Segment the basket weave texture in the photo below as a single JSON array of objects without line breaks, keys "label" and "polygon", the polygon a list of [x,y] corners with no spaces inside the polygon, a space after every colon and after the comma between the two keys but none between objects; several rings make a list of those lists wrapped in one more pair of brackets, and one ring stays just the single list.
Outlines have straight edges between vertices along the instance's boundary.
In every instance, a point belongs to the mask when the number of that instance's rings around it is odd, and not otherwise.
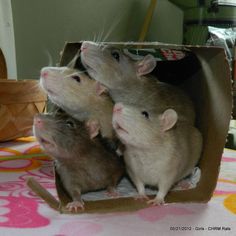
[{"label": "basket weave texture", "polygon": [[40,88],[37,80],[26,80],[18,81],[12,80],[0,79],[0,142],[12,140],[16,138],[27,136],[32,134],[32,130],[33,120],[34,115],[38,113],[44,112],[46,106],[46,102],[47,98],[45,93]]}]

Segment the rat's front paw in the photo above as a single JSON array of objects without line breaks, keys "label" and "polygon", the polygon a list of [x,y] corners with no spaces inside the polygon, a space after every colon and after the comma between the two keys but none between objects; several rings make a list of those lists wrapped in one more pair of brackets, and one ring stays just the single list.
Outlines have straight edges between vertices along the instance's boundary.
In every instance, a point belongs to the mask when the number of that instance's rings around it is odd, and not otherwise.
[{"label": "rat's front paw", "polygon": [[107,192],[105,193],[108,197],[117,198],[121,196],[118,191],[117,191],[115,187],[111,186],[110,185],[107,189]]},{"label": "rat's front paw", "polygon": [[117,198],[121,196],[117,191],[107,191],[106,194],[107,196],[113,198]]},{"label": "rat's front paw", "polygon": [[156,198],[158,197],[155,198],[151,200],[147,201],[147,203],[154,206],[161,205],[165,204],[165,203],[164,199],[160,198]]},{"label": "rat's front paw", "polygon": [[80,210],[84,210],[84,202],[82,201],[75,201],[71,202],[66,205],[66,209],[67,209],[71,212],[76,212],[76,213]]}]

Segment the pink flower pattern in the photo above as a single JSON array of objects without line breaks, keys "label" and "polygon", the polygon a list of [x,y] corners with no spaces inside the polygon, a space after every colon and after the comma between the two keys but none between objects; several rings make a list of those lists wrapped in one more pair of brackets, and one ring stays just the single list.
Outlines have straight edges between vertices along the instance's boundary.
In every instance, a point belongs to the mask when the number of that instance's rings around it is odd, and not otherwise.
[{"label": "pink flower pattern", "polygon": [[[1,232],[6,229],[15,230],[15,235],[33,235],[31,230],[29,234],[25,231],[18,230],[42,229],[44,233],[51,229],[49,234],[40,234],[38,230],[34,235],[72,236],[81,236],[111,235],[110,232],[114,232],[113,235],[118,232],[122,235],[132,235],[124,233],[122,227],[131,225],[144,230],[136,233],[136,235],[141,235],[149,227],[157,227],[164,222],[166,223],[170,217],[183,221],[196,217],[197,220],[199,216],[212,220],[217,220],[217,217],[209,217],[204,215],[205,213],[209,214],[209,210],[217,201],[217,206],[221,213],[227,215],[229,211],[224,208],[223,201],[230,193],[235,193],[235,181],[236,177],[234,174],[234,180],[230,179],[222,171],[215,194],[218,196],[212,199],[216,202],[209,207],[205,206],[200,207],[193,204],[188,206],[179,204],[171,204],[162,206],[150,207],[134,212],[129,212],[106,214],[86,214],[74,216],[62,215],[51,209],[40,199],[26,187],[26,178],[33,177],[41,183],[46,188],[56,196],[55,186],[53,174],[52,161],[48,159],[36,157],[32,160],[21,159],[17,159],[10,161],[1,160],[1,155],[7,154],[3,152],[0,155],[0,224]],[[223,168],[225,164],[228,171],[236,162],[236,157],[230,155],[223,158]],[[25,153],[32,149],[28,146]],[[32,167],[32,162],[37,164]]]},{"label": "pink flower pattern", "polygon": [[142,220],[147,221],[151,223],[153,223],[162,219],[170,215],[177,216],[190,215],[194,213],[193,211],[186,209],[183,207],[175,207],[172,203],[171,205],[167,205],[151,207],[138,211],[137,214]]},{"label": "pink flower pattern", "polygon": [[42,216],[38,213],[38,202],[33,199],[22,197],[0,197],[0,225],[1,227],[22,228],[36,228],[44,226],[50,224],[50,220]]}]

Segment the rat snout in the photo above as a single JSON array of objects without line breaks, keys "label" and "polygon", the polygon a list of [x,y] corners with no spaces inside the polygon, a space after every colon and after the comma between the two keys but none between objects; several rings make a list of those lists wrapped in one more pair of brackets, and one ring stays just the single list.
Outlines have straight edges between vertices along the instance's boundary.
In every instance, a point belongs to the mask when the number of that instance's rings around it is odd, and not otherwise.
[{"label": "rat snout", "polygon": [[80,50],[82,51],[80,52],[84,52],[83,53],[89,49],[93,51],[97,49],[99,46],[97,43],[90,41],[84,41],[81,46]]},{"label": "rat snout", "polygon": [[34,125],[39,128],[42,128],[43,126],[43,121],[40,117],[36,116],[34,118]]},{"label": "rat snout", "polygon": [[85,52],[89,46],[89,43],[87,42],[83,42],[80,49],[82,51],[80,52]]},{"label": "rat snout", "polygon": [[114,105],[116,106],[113,107],[113,113],[120,114],[122,112],[123,108],[123,107],[122,103],[118,103]]},{"label": "rat snout", "polygon": [[43,68],[40,73],[41,78],[47,79],[46,78],[48,77],[49,73],[49,71],[47,69]]}]

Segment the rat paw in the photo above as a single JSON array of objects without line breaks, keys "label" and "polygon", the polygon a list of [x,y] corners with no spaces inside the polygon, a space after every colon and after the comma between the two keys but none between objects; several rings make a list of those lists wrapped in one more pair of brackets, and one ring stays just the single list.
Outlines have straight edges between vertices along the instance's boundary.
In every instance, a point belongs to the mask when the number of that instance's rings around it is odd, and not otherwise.
[{"label": "rat paw", "polygon": [[109,191],[105,193],[107,194],[106,195],[109,197],[116,198],[122,196],[116,191]]},{"label": "rat paw", "polygon": [[134,199],[137,200],[141,201],[145,201],[149,200],[149,197],[146,195],[137,195],[139,196],[135,196]]},{"label": "rat paw", "polygon": [[108,186],[106,193],[107,196],[109,197],[116,198],[122,196],[118,193],[120,192],[117,192],[117,189],[113,186]]},{"label": "rat paw", "polygon": [[76,213],[80,210],[84,210],[84,202],[82,201],[75,201],[71,202],[66,205],[66,209],[67,209],[71,212],[76,212]]},{"label": "rat paw", "polygon": [[164,205],[165,203],[164,199],[156,198],[153,199],[148,201],[147,200],[147,204],[149,204],[155,206]]}]

